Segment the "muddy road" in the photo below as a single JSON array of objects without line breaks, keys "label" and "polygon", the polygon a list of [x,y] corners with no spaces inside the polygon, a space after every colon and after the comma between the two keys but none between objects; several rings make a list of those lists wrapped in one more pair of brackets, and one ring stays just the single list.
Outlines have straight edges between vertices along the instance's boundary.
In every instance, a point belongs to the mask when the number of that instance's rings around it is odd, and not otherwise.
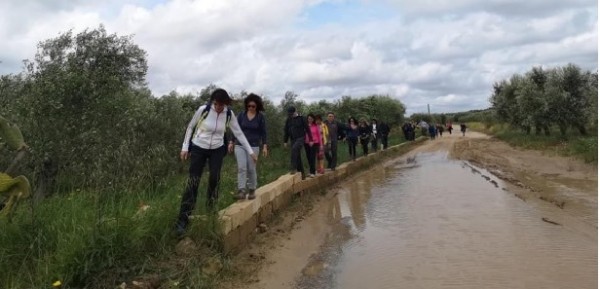
[{"label": "muddy road", "polygon": [[431,140],[405,155],[350,178],[326,194],[302,201],[234,259],[232,266],[238,275],[224,284],[225,288],[326,288],[597,288],[597,168],[564,158],[547,156],[536,152],[519,150],[475,132],[469,132],[466,137],[444,135],[441,139]]}]

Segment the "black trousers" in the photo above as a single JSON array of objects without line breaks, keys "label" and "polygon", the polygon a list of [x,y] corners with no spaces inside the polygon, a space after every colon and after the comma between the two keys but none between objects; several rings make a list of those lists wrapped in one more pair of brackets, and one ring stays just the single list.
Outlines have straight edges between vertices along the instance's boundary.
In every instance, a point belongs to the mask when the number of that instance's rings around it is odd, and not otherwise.
[{"label": "black trousers", "polygon": [[197,199],[199,184],[205,165],[208,164],[209,172],[209,179],[207,193],[206,207],[208,212],[216,212],[216,204],[218,197],[218,185],[224,156],[226,155],[226,147],[222,146],[216,149],[205,149],[192,145],[190,151],[190,165],[188,182],[182,198],[180,210],[178,218],[178,225],[185,228],[189,220],[189,216],[194,209]]},{"label": "black trousers", "polygon": [[309,166],[309,173],[314,175],[315,173],[316,175],[316,158],[319,147],[318,145],[314,144],[311,147],[310,145],[305,143],[304,146]]},{"label": "black trousers", "polygon": [[290,170],[293,171],[301,172],[304,177],[304,169],[301,158],[301,151],[304,146],[304,137],[300,137],[292,140],[291,153],[291,166]]},{"label": "black trousers", "polygon": [[336,140],[331,142],[331,143],[326,146],[328,147],[326,150],[325,156],[327,160],[328,164],[328,168],[329,168],[333,170],[337,165],[337,140]]},{"label": "black trousers", "polygon": [[354,161],[356,158],[356,147],[358,142],[358,138],[347,138],[349,149],[349,154]]},{"label": "black trousers", "polygon": [[388,145],[388,135],[383,135],[381,136],[381,140],[383,147],[383,149],[387,149]]},{"label": "black trousers", "polygon": [[362,139],[360,140],[364,156],[368,155],[369,149],[369,140],[368,138],[366,139]]}]

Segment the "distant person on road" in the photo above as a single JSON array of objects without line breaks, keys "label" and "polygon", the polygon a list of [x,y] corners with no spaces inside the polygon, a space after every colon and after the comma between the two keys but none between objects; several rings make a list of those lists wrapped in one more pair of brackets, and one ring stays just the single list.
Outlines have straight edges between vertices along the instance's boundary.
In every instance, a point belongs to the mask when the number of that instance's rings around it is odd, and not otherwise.
[{"label": "distant person on road", "polygon": [[450,135],[452,134],[453,126],[452,128],[452,123],[450,122],[448,122],[446,126],[447,126],[447,129]]},{"label": "distant person on road", "polygon": [[337,157],[338,141],[344,139],[345,139],[345,125],[337,121],[334,113],[330,111],[327,115],[327,119],[325,122],[326,126],[327,124],[328,134],[329,137],[325,149],[325,156],[327,160],[329,170],[335,170],[337,163]]},{"label": "distant person on road", "polygon": [[355,118],[351,116],[348,120],[348,124],[346,128],[346,139],[348,143],[349,150],[349,154],[353,161],[357,160],[356,159],[356,145],[357,147],[359,133],[358,128],[358,124]]},{"label": "distant person on road", "polygon": [[322,121],[321,115],[315,115],[316,122],[319,127],[319,131],[321,138],[321,144],[317,153],[317,173],[324,174],[325,170],[325,152],[326,148],[329,144],[329,133],[327,125]]},{"label": "distant person on road", "polygon": [[428,126],[428,130],[429,134],[431,140],[434,140],[436,137],[437,131],[436,133],[436,128],[434,124],[432,124]]},{"label": "distant person on road", "polygon": [[181,205],[175,227],[176,234],[181,237],[185,232],[189,221],[189,217],[194,209],[196,203],[198,188],[204,167],[208,164],[209,176],[207,192],[206,209],[208,213],[213,214],[217,213],[218,186],[223,160],[227,152],[227,146],[225,142],[225,136],[226,128],[229,127],[253,162],[257,162],[257,156],[248,142],[238,122],[229,107],[232,100],[226,91],[219,88],[212,92],[209,103],[198,108],[187,127],[180,155],[182,162],[190,158],[189,176],[187,184],[181,200]]},{"label": "distant person on road", "polygon": [[381,135],[379,129],[381,128],[380,127],[376,118],[373,118],[371,124],[371,148],[373,152],[377,152],[379,140]]},{"label": "distant person on road", "polygon": [[307,119],[309,131],[306,133],[305,138],[304,145],[309,166],[309,177],[315,177],[316,173],[316,160],[317,154],[321,145],[320,126],[316,124],[316,119],[314,114],[311,113],[307,115]]},{"label": "distant person on road", "polygon": [[[264,158],[268,156],[267,135],[266,120],[263,113],[264,109],[262,98],[254,93],[250,93],[244,100],[244,104],[245,110],[239,113],[237,117],[237,121],[252,149],[254,154],[258,156],[261,146]],[[257,187],[257,180],[256,163],[252,161],[250,156],[243,147],[238,139],[234,139],[229,142],[228,150],[235,152],[238,169],[237,177],[238,183],[238,192],[235,199],[241,200],[246,199],[246,194],[249,200],[255,199],[255,191]]]},{"label": "distant person on road", "polygon": [[442,124],[438,124],[436,127],[436,128],[438,132],[440,137],[442,137],[444,129],[444,126]]},{"label": "distant person on road", "polygon": [[466,124],[462,123],[461,122],[460,127],[461,131],[464,138],[466,131],[467,127]]},{"label": "distant person on road", "polygon": [[292,106],[287,109],[288,115],[284,128],[284,147],[288,147],[288,139],[291,143],[290,174],[294,174],[297,172],[301,172],[303,179],[305,176],[304,169],[301,158],[301,152],[305,142],[305,137],[308,137],[309,144],[312,145],[313,140],[306,119],[297,112],[295,107]]},{"label": "distant person on road", "polygon": [[363,156],[367,156],[369,152],[369,143],[371,139],[372,135],[372,131],[371,128],[367,122],[365,118],[361,118],[358,127],[359,137],[363,152]]},{"label": "distant person on road", "polygon": [[381,137],[380,137],[383,149],[387,149],[388,145],[388,137],[390,132],[390,128],[388,124],[387,123],[382,121],[383,122],[379,123],[379,133]]}]

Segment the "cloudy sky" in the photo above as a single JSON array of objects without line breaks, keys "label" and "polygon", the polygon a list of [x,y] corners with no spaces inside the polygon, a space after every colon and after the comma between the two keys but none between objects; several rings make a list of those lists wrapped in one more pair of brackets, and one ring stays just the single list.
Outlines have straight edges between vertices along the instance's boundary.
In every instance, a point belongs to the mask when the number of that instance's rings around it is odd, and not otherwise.
[{"label": "cloudy sky", "polygon": [[289,89],[308,102],[324,99],[331,100],[347,95],[358,97],[374,94],[387,94],[401,100],[407,107],[407,113],[424,112],[429,103],[433,112],[447,112],[487,108],[493,82],[506,78],[515,73],[523,73],[535,65],[551,67],[574,63],[587,70],[598,70],[598,5],[596,0],[261,0],[172,0],[114,0],[98,1],[76,0],[1,0],[0,9],[0,74],[22,72],[22,60],[34,58],[37,43],[71,29],[76,32],[104,24],[109,33],[133,36],[133,41],[147,52],[149,65],[147,82],[156,97],[174,90],[181,92],[196,92],[212,82],[235,94],[243,90],[262,94],[277,102]]}]

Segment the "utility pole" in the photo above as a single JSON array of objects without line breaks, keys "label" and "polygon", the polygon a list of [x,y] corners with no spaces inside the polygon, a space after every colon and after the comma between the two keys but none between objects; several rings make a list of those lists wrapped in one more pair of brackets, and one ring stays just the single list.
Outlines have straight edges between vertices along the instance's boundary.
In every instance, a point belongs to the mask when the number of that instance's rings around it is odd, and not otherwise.
[{"label": "utility pole", "polygon": [[430,110],[430,106],[431,105],[427,104],[428,111],[428,115],[431,115]]}]

